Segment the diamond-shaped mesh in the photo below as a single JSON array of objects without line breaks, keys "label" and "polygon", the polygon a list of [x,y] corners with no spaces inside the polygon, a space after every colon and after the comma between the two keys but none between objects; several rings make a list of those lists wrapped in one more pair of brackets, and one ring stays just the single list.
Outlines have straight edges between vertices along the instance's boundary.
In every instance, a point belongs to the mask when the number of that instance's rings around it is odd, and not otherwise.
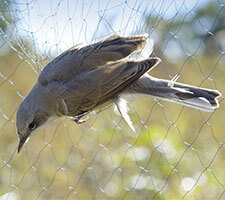
[{"label": "diamond-shaped mesh", "polygon": [[225,199],[225,150],[224,146],[225,138],[224,97],[220,98],[220,108],[212,113],[206,113],[196,110],[146,97],[129,103],[130,115],[137,133],[133,133],[121,117],[115,114],[113,105],[98,113],[89,114],[89,120],[84,124],[78,125],[67,118],[58,119],[32,137],[21,152],[17,154],[18,140],[15,127],[15,115],[20,103],[34,85],[41,70],[51,59],[68,48],[78,43],[92,43],[114,34],[129,35],[141,33],[148,33],[155,42],[153,54],[161,58],[163,63],[151,71],[151,75],[161,78],[171,79],[177,74],[181,75],[177,81],[207,88],[218,89],[223,95],[225,91],[225,61],[224,57],[225,47],[225,2],[221,0],[141,0],[108,0],[104,1],[98,0],[84,1],[62,0],[2,0],[0,11],[0,196],[4,199],[104,199],[141,199],[205,199]]}]

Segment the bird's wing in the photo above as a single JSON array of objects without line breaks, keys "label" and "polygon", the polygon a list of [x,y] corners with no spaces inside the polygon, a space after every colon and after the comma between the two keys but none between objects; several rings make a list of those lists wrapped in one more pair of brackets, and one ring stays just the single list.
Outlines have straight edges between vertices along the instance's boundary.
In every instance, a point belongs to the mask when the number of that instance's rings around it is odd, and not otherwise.
[{"label": "bird's wing", "polygon": [[144,46],[148,37],[147,35],[141,35],[126,37],[122,37],[118,35],[115,35],[110,37],[105,40],[83,48],[81,51],[84,57],[82,65],[80,70],[83,71],[87,71],[95,69],[105,65],[110,62],[114,62],[122,59],[128,56],[133,52],[139,49]]},{"label": "bird's wing", "polygon": [[160,62],[160,58],[150,58],[145,60],[137,61],[122,61],[115,63],[109,64],[103,67],[87,72],[68,83],[64,85],[64,90],[58,93],[58,99],[63,99],[68,107],[68,115],[74,115],[79,110],[80,113],[85,112],[92,110],[108,101],[112,100],[118,96],[121,92],[125,90],[134,82],[142,76],[142,75],[155,66]]},{"label": "bird's wing", "polygon": [[85,72],[91,71],[103,66],[110,62],[118,61],[130,55],[134,51],[138,50],[145,44],[147,39],[147,35],[140,35],[127,37],[123,37],[116,35],[110,37],[105,40],[92,44],[79,49],[77,47],[69,49],[51,61],[43,70],[40,75],[38,80],[41,84],[46,85],[50,82],[54,81],[67,82],[71,81],[77,76]]}]

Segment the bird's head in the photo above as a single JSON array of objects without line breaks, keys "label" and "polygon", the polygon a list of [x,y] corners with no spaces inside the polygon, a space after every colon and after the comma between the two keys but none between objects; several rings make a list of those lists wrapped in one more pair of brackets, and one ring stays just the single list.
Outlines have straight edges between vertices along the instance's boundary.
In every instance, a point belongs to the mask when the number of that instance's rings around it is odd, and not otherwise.
[{"label": "bird's head", "polygon": [[46,107],[42,107],[41,104],[35,103],[28,97],[23,101],[19,107],[17,114],[16,121],[17,132],[19,139],[18,153],[19,153],[25,143],[31,135],[33,133],[39,129],[44,126],[51,116]]}]

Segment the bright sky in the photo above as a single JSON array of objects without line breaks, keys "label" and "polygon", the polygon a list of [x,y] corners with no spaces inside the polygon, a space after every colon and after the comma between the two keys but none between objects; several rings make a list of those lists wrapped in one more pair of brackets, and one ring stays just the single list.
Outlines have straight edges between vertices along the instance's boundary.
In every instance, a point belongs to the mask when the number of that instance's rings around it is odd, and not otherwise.
[{"label": "bright sky", "polygon": [[89,43],[98,38],[111,35],[114,33],[125,34],[130,34],[137,31],[144,32],[143,28],[145,20],[145,16],[151,14],[163,16],[168,19],[174,17],[176,13],[185,12],[190,12],[191,8],[202,6],[210,0],[125,0],[60,0],[18,0],[19,3],[15,5],[14,10],[18,17],[17,31],[19,32],[23,39],[28,39],[34,42],[34,48],[39,47],[40,51],[60,52],[78,43]]}]

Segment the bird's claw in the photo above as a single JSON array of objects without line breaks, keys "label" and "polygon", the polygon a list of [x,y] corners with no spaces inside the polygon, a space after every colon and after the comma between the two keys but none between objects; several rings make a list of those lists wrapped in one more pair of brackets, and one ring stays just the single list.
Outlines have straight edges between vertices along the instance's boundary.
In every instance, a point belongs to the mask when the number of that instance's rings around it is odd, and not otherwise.
[{"label": "bird's claw", "polygon": [[72,119],[72,121],[76,122],[78,124],[82,124],[86,122],[89,118],[90,117],[86,116],[85,117],[82,115],[77,115],[79,116],[74,116]]}]

